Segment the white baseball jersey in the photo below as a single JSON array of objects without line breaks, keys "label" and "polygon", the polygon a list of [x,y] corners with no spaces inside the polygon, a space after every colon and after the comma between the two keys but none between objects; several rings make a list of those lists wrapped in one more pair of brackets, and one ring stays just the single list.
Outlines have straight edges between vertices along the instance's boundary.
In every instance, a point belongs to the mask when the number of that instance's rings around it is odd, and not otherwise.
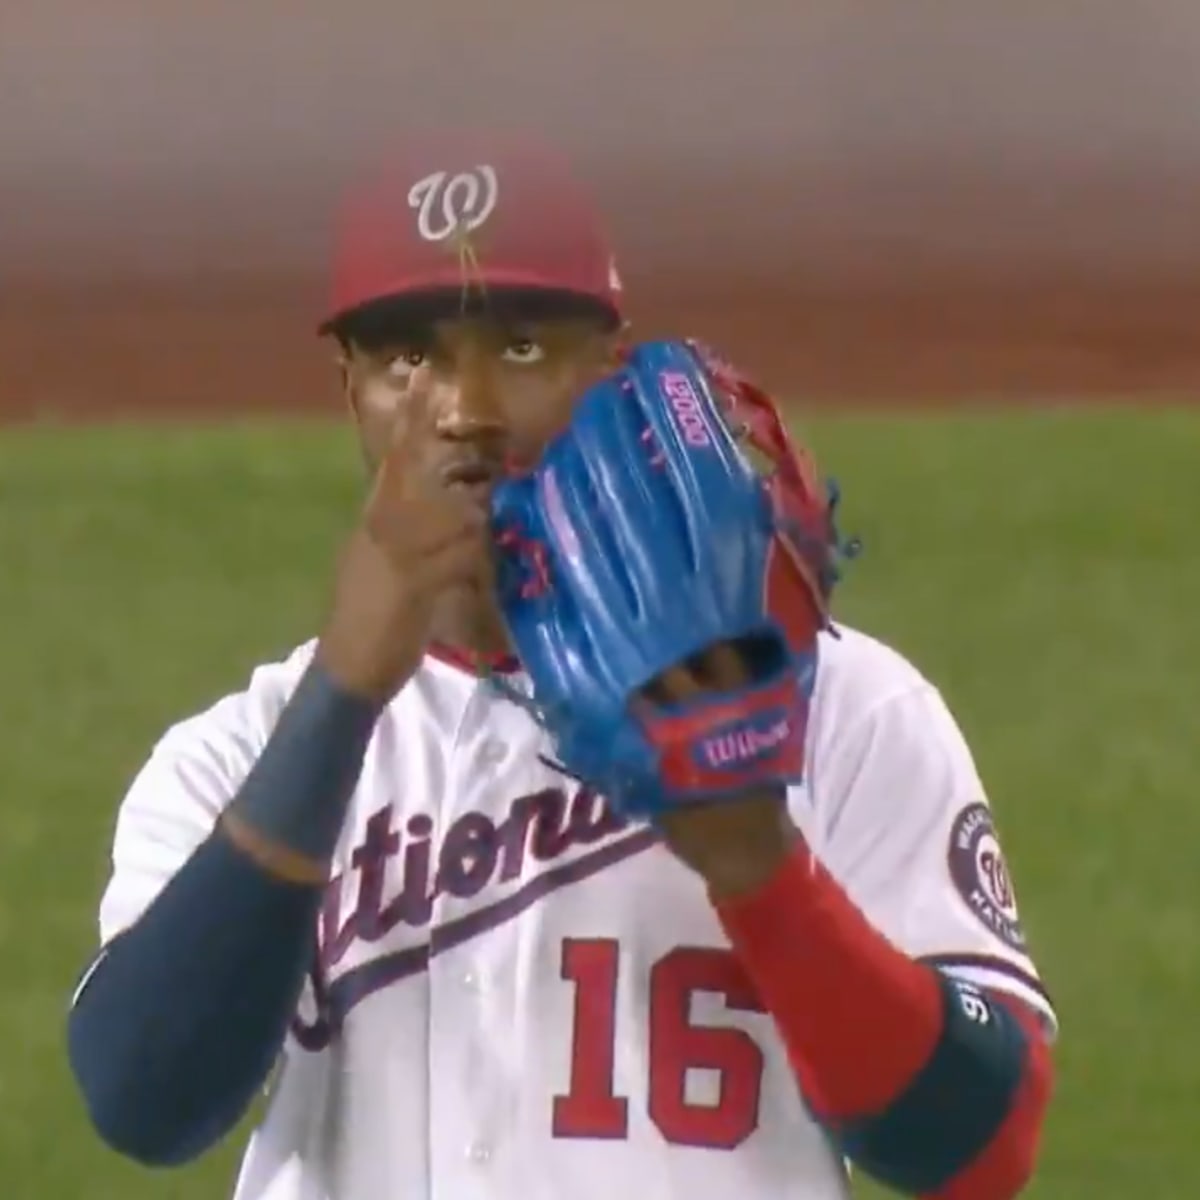
[{"label": "white baseball jersey", "polygon": [[[431,656],[388,708],[374,733],[342,836],[317,935],[318,959],[273,1081],[265,1117],[248,1146],[236,1188],[236,1200],[612,1200],[613,1196],[828,1200],[849,1195],[844,1164],[805,1112],[779,1037],[730,950],[701,882],[642,826],[624,823],[598,798],[538,760],[551,747],[527,714],[461,666]],[[1016,906],[972,756],[938,692],[900,654],[859,632],[825,637],[809,732],[808,781],[790,796],[792,817],[823,861],[879,929],[911,956],[931,958],[970,982],[1011,992],[1055,1022],[1022,936]],[[137,777],[119,811],[111,879],[99,910],[102,942],[131,924],[206,835],[250,769],[312,653],[312,644],[255,671],[246,689],[168,730]]]}]

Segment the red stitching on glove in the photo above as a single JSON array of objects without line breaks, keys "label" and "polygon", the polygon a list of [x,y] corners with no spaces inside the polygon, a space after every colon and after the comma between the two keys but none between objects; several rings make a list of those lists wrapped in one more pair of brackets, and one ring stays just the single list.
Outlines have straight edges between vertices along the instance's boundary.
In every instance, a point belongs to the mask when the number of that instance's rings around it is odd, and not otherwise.
[{"label": "red stitching on glove", "polygon": [[653,429],[648,425],[640,436],[640,440],[648,452],[650,466],[660,469],[666,464],[666,452],[655,438]]},{"label": "red stitching on glove", "polygon": [[529,574],[520,587],[520,595],[523,600],[532,600],[544,595],[551,589],[551,579],[546,546],[538,540],[527,537],[515,528],[508,528],[498,533],[497,542],[501,549],[518,557]]}]

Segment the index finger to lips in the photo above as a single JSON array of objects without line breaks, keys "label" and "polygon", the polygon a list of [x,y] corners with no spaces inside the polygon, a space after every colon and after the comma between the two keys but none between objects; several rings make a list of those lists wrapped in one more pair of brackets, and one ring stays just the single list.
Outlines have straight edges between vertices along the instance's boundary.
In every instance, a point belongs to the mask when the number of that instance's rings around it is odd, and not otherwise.
[{"label": "index finger to lips", "polygon": [[398,406],[393,418],[390,443],[378,470],[378,486],[392,496],[431,497],[440,490],[443,482],[439,465],[437,420],[434,403],[427,390],[410,392]]},{"label": "index finger to lips", "polygon": [[436,417],[431,388],[413,388],[406,393],[404,397],[396,406],[392,422],[390,446],[388,456],[405,455],[431,444],[436,434]]}]

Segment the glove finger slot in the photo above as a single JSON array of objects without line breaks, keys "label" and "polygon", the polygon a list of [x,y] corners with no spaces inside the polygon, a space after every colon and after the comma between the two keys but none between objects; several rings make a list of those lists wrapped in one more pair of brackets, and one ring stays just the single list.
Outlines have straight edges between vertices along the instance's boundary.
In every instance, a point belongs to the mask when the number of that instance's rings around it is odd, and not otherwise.
[{"label": "glove finger slot", "polygon": [[623,385],[604,398],[606,402],[585,414],[580,438],[587,449],[583,459],[594,487],[598,513],[606,533],[613,540],[635,598],[638,615],[651,619],[663,616],[671,607],[671,597],[664,594],[663,580],[684,581],[691,567],[685,548],[688,536],[687,520],[679,498],[661,464],[652,460],[655,449],[644,436],[649,427],[632,391]]},{"label": "glove finger slot", "polygon": [[587,452],[576,442],[564,454],[564,471],[560,477],[563,500],[581,545],[587,570],[598,577],[596,582],[607,594],[610,605],[621,611],[612,614],[619,618],[623,613],[642,616],[642,601],[626,568],[628,558],[607,517],[612,505],[604,503],[604,479],[597,479],[594,469],[595,449],[589,434]]},{"label": "glove finger slot", "polygon": [[734,692],[772,677],[782,670],[788,659],[788,650],[781,637],[773,631],[764,631],[735,639],[714,643],[663,670],[642,689],[641,695],[656,706],[669,708],[702,697]]},{"label": "glove finger slot", "polygon": [[690,549],[695,570],[703,572],[710,566],[705,560],[712,550],[712,536],[739,529],[745,518],[747,506],[756,505],[760,484],[754,471],[740,453],[713,391],[711,382],[690,350],[680,344],[652,344],[639,351],[633,362],[639,387],[637,397],[655,440],[664,448],[666,468],[683,499],[682,507],[689,516]]},{"label": "glove finger slot", "polygon": [[[557,568],[549,552],[553,536],[539,508],[536,477],[531,475],[504,481],[492,496],[492,523],[498,594],[517,653],[527,668],[536,663],[537,692],[534,698],[542,707],[566,704],[578,690],[578,680],[595,678],[592,643],[577,634],[583,623],[574,594],[553,576]],[[542,559],[548,574],[547,587],[529,586],[536,581],[535,561]]]},{"label": "glove finger slot", "polygon": [[[652,369],[639,376],[638,401],[658,443],[666,448],[664,473],[685,519],[687,574],[706,580],[705,594],[716,613],[726,617],[754,585],[754,576],[761,564],[762,540],[770,534],[771,516],[762,483],[737,449],[704,380],[684,348],[645,358],[647,366],[662,361],[670,364],[660,372]],[[712,628],[729,628],[717,617]],[[686,414],[686,420],[670,415],[677,410]]]},{"label": "glove finger slot", "polygon": [[562,588],[571,596],[580,618],[580,627],[592,646],[603,646],[603,655],[595,654],[597,672],[615,688],[621,690],[630,677],[641,677],[652,668],[643,658],[641,640],[636,635],[641,622],[637,601],[622,556],[605,524],[598,497],[588,472],[580,439],[572,438],[555,447],[551,461],[539,476],[543,505],[551,524],[559,527],[553,537],[556,572],[555,589]]}]

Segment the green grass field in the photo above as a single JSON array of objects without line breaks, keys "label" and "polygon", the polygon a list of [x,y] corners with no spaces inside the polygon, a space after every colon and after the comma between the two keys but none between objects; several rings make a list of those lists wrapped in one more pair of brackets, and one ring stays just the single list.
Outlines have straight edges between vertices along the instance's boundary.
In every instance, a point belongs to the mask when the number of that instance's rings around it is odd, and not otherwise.
[{"label": "green grass field", "polygon": [[[1200,791],[1197,787],[1196,682],[1200,672],[1200,416],[1187,411],[1074,411],[944,417],[820,419],[807,430],[846,492],[843,523],[868,543],[843,590],[840,615],[895,642],[942,685],[974,746],[1000,818],[1028,929],[1061,1014],[1060,1084],[1034,1196],[1042,1200],[1173,1200],[1198,1193],[1195,1146],[1200,1098],[1200,1037],[1191,1021],[1200,992]],[[0,958],[3,962],[0,1157],[7,1196],[23,1200],[225,1197],[239,1147],[232,1143],[185,1172],[145,1174],[107,1154],[87,1129],[63,1061],[63,1014],[76,971],[90,951],[116,801],[155,736],[168,723],[242,683],[250,667],[308,635],[323,604],[331,554],[357,503],[359,467],[344,429],[304,424],[181,429],[19,429],[0,433],[0,523],[4,833],[0,841]]]}]

